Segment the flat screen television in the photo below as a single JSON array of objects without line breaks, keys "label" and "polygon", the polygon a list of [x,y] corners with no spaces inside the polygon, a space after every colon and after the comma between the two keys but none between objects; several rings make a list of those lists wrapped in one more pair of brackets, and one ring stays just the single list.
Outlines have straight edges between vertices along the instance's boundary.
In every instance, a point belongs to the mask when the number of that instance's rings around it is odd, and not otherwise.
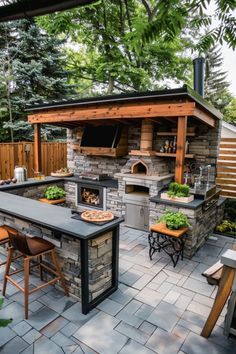
[{"label": "flat screen television", "polygon": [[112,126],[110,125],[102,125],[96,126],[89,125],[85,126],[81,141],[81,147],[99,147],[116,148],[120,139],[121,135],[121,127],[117,125]]}]

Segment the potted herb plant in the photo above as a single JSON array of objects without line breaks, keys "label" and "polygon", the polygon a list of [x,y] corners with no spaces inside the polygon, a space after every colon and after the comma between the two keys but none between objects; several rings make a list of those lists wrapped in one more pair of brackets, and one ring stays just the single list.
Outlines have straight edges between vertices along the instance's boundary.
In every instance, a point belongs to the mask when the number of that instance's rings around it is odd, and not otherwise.
[{"label": "potted herb plant", "polygon": [[167,192],[161,193],[161,199],[173,200],[174,201],[187,203],[193,201],[194,197],[193,195],[190,195],[190,188],[189,186],[185,184],[181,184],[176,182],[173,182],[169,184]]},{"label": "potted herb plant", "polygon": [[59,199],[64,198],[66,193],[65,193],[64,189],[55,185],[53,186],[48,186],[44,192],[44,197],[48,199],[49,200],[55,200]]},{"label": "potted herb plant", "polygon": [[171,230],[178,230],[185,227],[189,227],[190,225],[187,216],[181,212],[177,212],[167,211],[158,219],[158,221],[156,222],[165,224],[166,227]]}]

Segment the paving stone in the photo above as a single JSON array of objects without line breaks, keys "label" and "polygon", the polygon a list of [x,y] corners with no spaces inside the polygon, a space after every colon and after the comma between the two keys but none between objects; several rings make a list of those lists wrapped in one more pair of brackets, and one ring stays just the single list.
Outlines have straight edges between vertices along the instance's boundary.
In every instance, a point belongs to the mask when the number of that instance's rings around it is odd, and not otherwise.
[{"label": "paving stone", "polygon": [[163,301],[167,302],[171,304],[174,304],[180,296],[180,293],[176,292],[172,290],[170,290],[168,294],[163,298]]},{"label": "paving stone", "polygon": [[117,302],[110,299],[105,299],[104,301],[97,306],[97,308],[111,315],[113,315],[115,316],[124,306],[118,303]]},{"label": "paving stone", "polygon": [[144,320],[146,320],[152,312],[154,309],[155,308],[151,306],[146,304],[142,304],[139,308],[135,313],[135,317],[136,316]]},{"label": "paving stone", "polygon": [[166,281],[164,282],[157,288],[158,292],[159,292],[166,295],[167,294],[168,294],[171,289],[173,286],[174,285]]},{"label": "paving stone", "polygon": [[118,325],[119,321],[118,319],[104,313],[99,313],[91,319],[78,330],[74,335],[75,339],[76,338],[99,353],[108,354],[116,354],[124,345],[127,342],[128,338],[113,329]]},{"label": "paving stone", "polygon": [[189,333],[191,331],[185,327],[181,326],[178,324],[177,324],[172,331],[172,334],[183,339],[185,339]]},{"label": "paving stone", "polygon": [[63,334],[59,332],[57,333],[52,337],[51,336],[51,340],[53,340],[57,345],[62,347],[66,346],[70,346],[75,345],[75,342],[70,338],[68,338]]},{"label": "paving stone", "polygon": [[65,354],[71,354],[75,352],[77,349],[77,353],[79,354],[83,354],[83,352],[81,348],[80,349],[78,345],[69,345],[71,346],[66,346],[62,347],[62,349],[64,353]]},{"label": "paving stone", "polygon": [[160,302],[164,296],[165,295],[151,289],[145,288],[139,292],[136,296],[135,298],[140,301],[151,306],[156,307]]},{"label": "paving stone", "polygon": [[184,310],[186,309],[191,301],[191,298],[187,296],[181,294],[180,296],[175,303],[175,306],[180,308]]},{"label": "paving stone", "polygon": [[1,318],[11,318],[14,320],[8,325],[11,329],[13,327],[20,322],[24,320],[24,307],[19,304],[15,302],[11,303],[7,306],[2,308],[1,311]]},{"label": "paving stone", "polygon": [[[8,342],[17,335],[16,334],[16,333],[9,328],[10,327],[0,328],[1,333],[0,340],[0,347],[4,345]],[[1,318],[3,318],[2,316],[1,314]]]},{"label": "paving stone", "polygon": [[116,318],[125,322],[130,325],[135,327],[138,328],[143,321],[144,320],[140,318],[135,315],[130,314],[130,313],[123,309],[116,315]]},{"label": "paving stone", "polygon": [[34,301],[30,303],[29,304],[29,310],[33,312],[36,312],[37,311],[44,306],[43,304],[36,300],[37,301]]},{"label": "paving stone", "polygon": [[177,292],[183,295],[190,297],[192,300],[194,296],[195,296],[196,292],[192,291],[189,290],[177,285],[175,285],[172,289],[172,290]]},{"label": "paving stone", "polygon": [[[222,347],[210,341],[209,340],[198,335],[190,332],[185,341],[181,349],[184,352],[190,354],[208,353],[215,354],[226,354],[225,348]],[[232,352],[228,351],[227,350],[227,354],[234,354],[235,352],[235,347]]]},{"label": "paving stone", "polygon": [[[1,354],[10,354],[12,353],[17,354],[23,351],[28,345],[23,339],[18,336],[15,337],[2,347],[1,346],[0,352],[1,350]],[[1,336],[2,334],[2,328],[1,330]]]},{"label": "paving stone", "polygon": [[151,314],[148,318],[147,321],[167,331],[171,331],[179,320],[183,312],[184,311],[180,309],[175,306],[176,305],[171,305],[167,303],[163,302],[161,302]]},{"label": "paving stone", "polygon": [[[37,291],[36,291],[29,296],[29,303],[31,303],[38,299],[39,298],[43,295],[44,295],[44,292],[40,290],[39,290]],[[15,293],[12,297],[13,300],[24,306],[24,296],[22,292]],[[30,285],[32,286],[28,287],[32,290],[35,286]]]},{"label": "paving stone", "polygon": [[219,327],[220,326],[215,326],[208,340],[225,348],[226,351],[230,353],[230,352],[234,352],[236,347],[236,337],[234,336],[228,337],[223,334],[223,328]]},{"label": "paving stone", "polygon": [[178,325],[179,325],[195,333],[200,335],[201,332],[203,327],[201,327],[191,322],[187,321],[183,319],[181,319],[178,321]]},{"label": "paving stone", "polygon": [[117,331],[122,334],[123,334],[141,344],[145,344],[148,339],[149,339],[149,335],[141,330],[134,327],[124,322],[120,322],[116,328],[114,329]]},{"label": "paving stone", "polygon": [[50,338],[63,328],[63,327],[67,325],[69,321],[65,319],[66,318],[60,316],[43,328],[41,331],[42,334]]},{"label": "paving stone", "polygon": [[82,312],[81,303],[79,302],[71,306],[71,307],[61,314],[61,315],[69,321],[73,322],[76,326],[80,327],[84,325],[87,322],[100,311],[96,309],[91,310],[87,315],[82,314]]},{"label": "paving stone", "polygon": [[[165,331],[160,328],[157,328],[146,344],[147,347],[153,350],[159,354],[177,354],[184,340],[178,337],[177,337],[172,334]],[[202,352],[197,353],[201,354]]]},{"label": "paving stone", "polygon": [[31,345],[26,348],[26,349],[21,352],[21,354],[34,354],[34,345],[33,344]]},{"label": "paving stone", "polygon": [[39,331],[57,318],[59,315],[58,313],[47,307],[43,307],[43,308],[35,312],[31,315],[30,315],[28,320],[26,320],[30,325]]},{"label": "paving stone", "polygon": [[139,329],[150,336],[151,336],[151,334],[155,331],[156,327],[156,326],[146,321],[144,321],[139,327]]},{"label": "paving stone", "polygon": [[[75,354],[99,354],[96,352],[86,345],[84,343],[80,342],[79,344],[79,348],[72,353]],[[82,353],[79,351],[82,350]]]},{"label": "paving stone", "polygon": [[139,279],[140,279],[143,274],[143,273],[133,269],[132,267],[131,269],[130,269],[120,276],[119,280],[120,282],[125,284],[131,286]]},{"label": "paving stone", "polygon": [[195,301],[199,303],[210,307],[211,308],[212,308],[214,301],[213,299],[200,294],[195,294],[194,298],[192,299]]},{"label": "paving stone", "polygon": [[126,294],[119,289],[118,289],[109,297],[112,301],[113,300],[123,305],[126,305],[132,298],[132,296],[131,296],[127,294]]},{"label": "paving stone", "polygon": [[13,327],[12,328],[19,336],[23,336],[24,335],[29,331],[30,331],[32,327],[25,321],[21,321],[23,322],[20,322],[16,325]]},{"label": "paving stone", "polygon": [[140,290],[144,288],[153,278],[153,275],[145,274],[139,279],[139,280],[135,282],[132,286],[133,287]]},{"label": "paving stone", "polygon": [[40,297],[39,300],[40,302],[53,310],[60,314],[65,311],[75,303],[75,301],[66,296],[63,296],[57,299],[53,297],[49,297],[48,294],[50,293],[48,293],[45,295]]},{"label": "paving stone", "polygon": [[34,354],[50,353],[55,354],[64,354],[63,350],[52,341],[46,337],[45,336],[41,336],[34,344]]},{"label": "paving stone", "polygon": [[167,278],[168,277],[166,273],[164,271],[160,271],[153,279],[153,282],[158,284],[162,284]]},{"label": "paving stone", "polygon": [[198,326],[202,328],[204,326],[206,319],[204,316],[185,310],[181,317],[181,318],[185,320],[186,321],[190,322],[197,325]]},{"label": "paving stone", "polygon": [[28,333],[23,336],[23,338],[27,343],[31,344],[37,340],[37,339],[41,337],[41,333],[34,329],[32,329],[32,330],[28,332]]},{"label": "paving stone", "polygon": [[135,354],[133,353],[142,354],[153,354],[155,353],[151,350],[142,345],[141,345],[133,340],[129,340],[127,344],[123,347],[119,353],[120,354]]},{"label": "paving stone", "polygon": [[66,336],[69,337],[73,335],[79,328],[74,323],[70,322],[68,324],[63,327],[60,331],[62,333]]},{"label": "paving stone", "polygon": [[211,296],[211,295],[213,292],[214,288],[210,284],[199,281],[195,279],[189,277],[185,282],[183,285],[183,287],[190,290],[203,295],[207,296]]},{"label": "paving stone", "polygon": [[211,310],[211,308],[205,305],[203,305],[195,301],[191,301],[187,309],[187,310],[200,315],[205,316],[203,317],[208,317],[209,314]]}]

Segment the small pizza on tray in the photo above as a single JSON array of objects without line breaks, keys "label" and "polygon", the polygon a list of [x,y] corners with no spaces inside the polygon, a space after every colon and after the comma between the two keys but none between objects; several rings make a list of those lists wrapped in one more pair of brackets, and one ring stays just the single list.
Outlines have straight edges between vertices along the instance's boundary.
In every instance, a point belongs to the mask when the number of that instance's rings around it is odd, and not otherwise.
[{"label": "small pizza on tray", "polygon": [[89,210],[81,213],[81,218],[84,220],[94,222],[102,222],[112,220],[114,219],[114,217],[113,213],[109,211],[95,210]]}]

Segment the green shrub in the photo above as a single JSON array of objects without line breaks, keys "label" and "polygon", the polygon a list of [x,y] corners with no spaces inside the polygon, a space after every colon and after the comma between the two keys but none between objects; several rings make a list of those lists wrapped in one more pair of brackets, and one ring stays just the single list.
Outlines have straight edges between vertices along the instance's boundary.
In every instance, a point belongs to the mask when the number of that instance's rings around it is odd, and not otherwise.
[{"label": "green shrub", "polygon": [[157,222],[164,222],[169,229],[173,230],[177,230],[183,227],[187,227],[190,226],[187,216],[181,212],[176,212],[166,211],[158,220]]},{"label": "green shrub", "polygon": [[65,195],[66,194],[63,188],[56,186],[48,186],[44,192],[44,195],[47,199],[52,200],[63,198]]},{"label": "green shrub", "polygon": [[[5,327],[10,323],[12,322],[12,319],[0,319],[0,327]],[[4,301],[4,300],[2,297],[0,300],[0,310],[2,306]]]},{"label": "green shrub", "polygon": [[216,231],[223,233],[228,233],[234,235],[236,235],[236,222],[233,222],[229,220],[223,220],[221,224],[216,227]]},{"label": "green shrub", "polygon": [[190,187],[188,185],[184,184],[180,184],[176,182],[173,182],[169,184],[167,193],[169,197],[188,197],[189,195]]}]

